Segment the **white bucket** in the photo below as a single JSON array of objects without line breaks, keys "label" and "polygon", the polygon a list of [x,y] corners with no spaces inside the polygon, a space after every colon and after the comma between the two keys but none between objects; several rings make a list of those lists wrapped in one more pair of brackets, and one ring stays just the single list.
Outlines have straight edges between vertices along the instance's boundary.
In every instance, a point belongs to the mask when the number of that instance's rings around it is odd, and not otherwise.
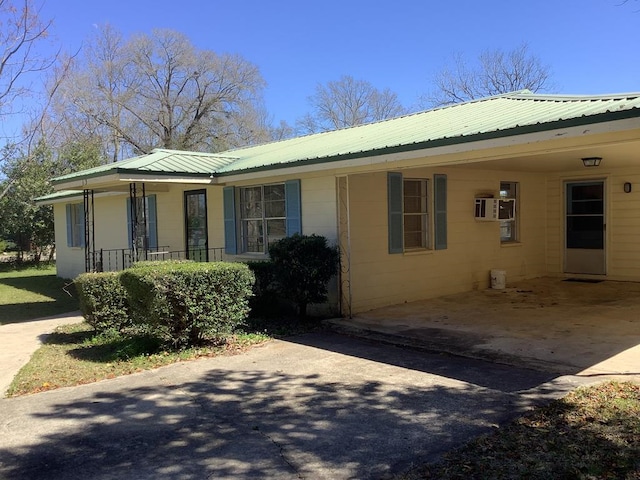
[{"label": "white bucket", "polygon": [[493,289],[506,289],[506,270],[501,270],[493,269],[490,271],[491,287]]}]

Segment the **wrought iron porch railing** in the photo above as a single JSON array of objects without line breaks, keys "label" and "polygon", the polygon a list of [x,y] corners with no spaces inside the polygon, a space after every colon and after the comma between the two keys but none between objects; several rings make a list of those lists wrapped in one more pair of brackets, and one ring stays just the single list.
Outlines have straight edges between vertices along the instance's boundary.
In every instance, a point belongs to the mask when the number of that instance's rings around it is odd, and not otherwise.
[{"label": "wrought iron porch railing", "polygon": [[122,249],[104,249],[96,250],[92,256],[94,259],[94,271],[119,271],[129,267],[135,262],[149,260],[181,260],[188,259],[196,261],[205,262],[222,261],[226,259],[223,247],[211,248],[208,249],[202,248],[188,250],[171,250],[167,247],[161,247],[154,248],[150,248],[146,250],[139,250],[135,256],[133,249],[124,248]]}]

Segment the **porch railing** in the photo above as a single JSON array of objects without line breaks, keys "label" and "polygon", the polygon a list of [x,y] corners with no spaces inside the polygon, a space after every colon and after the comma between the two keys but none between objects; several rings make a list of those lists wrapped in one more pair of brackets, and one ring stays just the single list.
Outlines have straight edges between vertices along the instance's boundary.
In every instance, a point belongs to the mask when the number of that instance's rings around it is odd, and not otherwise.
[{"label": "porch railing", "polygon": [[224,252],[224,248],[220,247],[205,249],[204,248],[189,250],[171,250],[167,247],[160,246],[156,248],[151,248],[144,251],[139,251],[136,259],[132,249],[125,248],[121,249],[101,249],[96,251],[94,255],[95,260],[94,263],[96,271],[119,271],[129,267],[137,261],[152,260],[180,260],[189,259],[203,262],[207,261],[212,262],[225,260],[227,257]]}]

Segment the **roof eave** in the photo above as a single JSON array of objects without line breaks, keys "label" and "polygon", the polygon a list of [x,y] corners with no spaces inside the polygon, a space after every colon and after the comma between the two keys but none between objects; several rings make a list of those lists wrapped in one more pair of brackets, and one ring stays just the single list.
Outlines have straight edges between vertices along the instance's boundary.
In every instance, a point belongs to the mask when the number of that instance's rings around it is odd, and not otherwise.
[{"label": "roof eave", "polygon": [[409,144],[405,144],[376,149],[330,156],[304,159],[283,163],[278,163],[243,169],[230,170],[212,174],[215,178],[235,175],[256,173],[287,168],[357,159],[362,158],[424,150],[440,147],[458,145],[486,140],[491,140],[535,133],[546,132],[566,128],[597,124],[640,117],[640,109],[631,109],[617,112],[608,112],[591,116],[585,116],[550,122],[519,126],[503,130],[497,130],[489,132],[483,132],[466,136],[448,137]]},{"label": "roof eave", "polygon": [[84,175],[75,176],[70,179],[60,178],[50,180],[56,190],[62,190],[87,189],[93,186],[109,183],[144,181],[149,181],[152,179],[159,182],[176,182],[200,179],[204,180],[197,183],[211,183],[212,173],[176,172],[157,171],[120,168],[114,168],[106,172],[97,172]]}]

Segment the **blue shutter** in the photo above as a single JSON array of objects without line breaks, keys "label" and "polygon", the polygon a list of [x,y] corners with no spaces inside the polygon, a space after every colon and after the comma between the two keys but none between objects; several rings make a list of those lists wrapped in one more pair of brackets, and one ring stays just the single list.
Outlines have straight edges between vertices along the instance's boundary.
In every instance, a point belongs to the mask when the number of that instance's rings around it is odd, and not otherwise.
[{"label": "blue shutter", "polygon": [[403,178],[402,173],[396,172],[388,172],[388,214],[389,254],[403,253],[403,202]]},{"label": "blue shutter", "polygon": [[85,220],[85,208],[84,204],[79,204],[78,207],[79,212],[78,227],[80,238],[79,247],[85,247],[85,227],[86,229]]},{"label": "blue shutter", "polygon": [[127,223],[128,248],[131,249],[133,248],[132,229],[132,221],[131,202],[131,198],[127,198],[126,201]]},{"label": "blue shutter", "polygon": [[290,180],[285,182],[286,229],[286,235],[291,236],[297,233],[302,235],[301,214],[301,184],[300,180]]},{"label": "blue shutter", "polygon": [[151,195],[147,197],[148,211],[148,216],[147,220],[148,224],[148,248],[153,249],[158,249],[157,219],[156,195]]},{"label": "blue shutter", "polygon": [[225,253],[227,254],[234,255],[238,253],[236,220],[235,197],[235,187],[223,187],[224,230],[225,246]]},{"label": "blue shutter", "polygon": [[434,211],[435,219],[434,223],[435,229],[435,239],[434,246],[436,250],[447,249],[447,176],[443,174],[436,174],[434,177]]},{"label": "blue shutter", "polygon": [[72,210],[73,206],[70,204],[65,205],[66,211],[66,216],[67,238],[67,247],[73,247],[73,226],[72,221],[73,223]]}]

